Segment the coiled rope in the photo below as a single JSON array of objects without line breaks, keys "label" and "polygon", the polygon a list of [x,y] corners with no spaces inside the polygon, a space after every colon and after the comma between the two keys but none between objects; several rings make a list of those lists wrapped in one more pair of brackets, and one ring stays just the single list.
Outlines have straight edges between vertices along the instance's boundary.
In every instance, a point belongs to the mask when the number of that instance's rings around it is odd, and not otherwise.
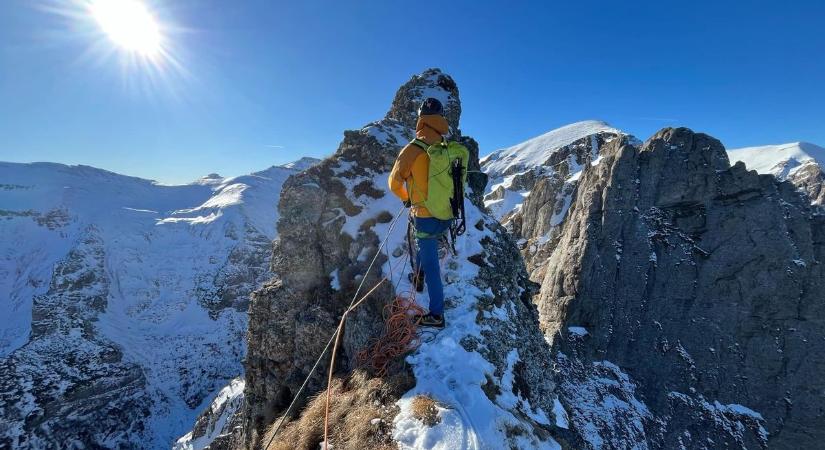
[{"label": "coiled rope", "polygon": [[371,342],[366,349],[359,352],[356,357],[359,367],[368,367],[377,377],[384,377],[387,373],[387,369],[390,362],[403,355],[416,349],[421,343],[417,328],[419,318],[425,314],[426,310],[420,306],[412,299],[399,295],[389,304],[384,307],[384,314],[385,326],[383,334]]}]

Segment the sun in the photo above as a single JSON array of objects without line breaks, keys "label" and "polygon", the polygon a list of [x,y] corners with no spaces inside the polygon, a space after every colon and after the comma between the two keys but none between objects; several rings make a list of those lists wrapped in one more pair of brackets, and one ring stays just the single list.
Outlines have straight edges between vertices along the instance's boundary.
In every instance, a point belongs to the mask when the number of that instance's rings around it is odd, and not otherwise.
[{"label": "sun", "polygon": [[89,11],[105,34],[119,47],[127,52],[134,53],[149,58],[154,58],[161,52],[163,39],[158,23],[144,3],[138,0],[92,0],[89,4]]}]

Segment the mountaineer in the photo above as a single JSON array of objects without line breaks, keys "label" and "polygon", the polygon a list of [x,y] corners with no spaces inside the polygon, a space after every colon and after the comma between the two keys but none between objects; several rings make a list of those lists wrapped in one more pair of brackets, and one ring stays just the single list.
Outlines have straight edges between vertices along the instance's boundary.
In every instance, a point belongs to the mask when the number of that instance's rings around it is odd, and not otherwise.
[{"label": "mountaineer", "polygon": [[419,116],[416,127],[416,138],[402,149],[390,174],[389,187],[410,210],[417,248],[411,279],[420,293],[425,281],[429,296],[429,312],[421,318],[420,325],[425,326],[443,328],[445,324],[443,312],[444,304],[444,295],[438,256],[438,243],[449,229],[454,244],[455,237],[464,232],[463,208],[464,188],[469,154],[467,149],[459,143],[447,141],[445,137],[449,131],[449,125],[443,114],[443,107],[440,101],[434,98],[427,98],[422,103],[418,112]]}]

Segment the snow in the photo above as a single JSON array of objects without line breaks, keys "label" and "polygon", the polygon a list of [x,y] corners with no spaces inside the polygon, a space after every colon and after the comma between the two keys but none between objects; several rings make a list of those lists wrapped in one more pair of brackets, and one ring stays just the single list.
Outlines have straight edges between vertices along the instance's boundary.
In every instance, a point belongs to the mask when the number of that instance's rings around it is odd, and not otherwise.
[{"label": "snow", "polygon": [[771,174],[780,179],[784,179],[795,172],[798,168],[807,163],[817,163],[821,168],[825,166],[825,148],[806,142],[796,142],[784,144],[749,147],[728,150],[730,162],[743,161],[749,170],[754,170],[761,174]]},{"label": "snow", "polygon": [[583,327],[575,326],[569,326],[568,329],[569,333],[576,336],[581,337],[583,337],[589,334],[587,330]]},{"label": "snow", "polygon": [[205,435],[194,438],[191,431],[179,439],[173,446],[173,450],[201,450],[207,448],[212,442],[226,431],[231,431],[225,429],[229,421],[243,403],[245,382],[243,378],[235,378],[219,392],[209,406],[209,411],[212,416]]},{"label": "snow", "polygon": [[335,269],[330,275],[331,278],[330,285],[332,289],[337,291],[341,289],[340,281],[339,276],[339,270]]},{"label": "snow", "polygon": [[763,416],[759,413],[751,409],[739,404],[733,404],[721,405],[718,401],[714,401],[714,407],[719,410],[728,412],[733,413],[739,415],[747,416],[760,421],[764,421]]},{"label": "snow", "polygon": [[427,98],[434,98],[440,101],[444,108],[447,108],[451,97],[449,91],[437,86],[437,83],[440,73],[432,73],[425,77],[434,87],[424,87],[420,89],[420,93],[418,96],[418,103]]},{"label": "snow", "polygon": [[[636,386],[627,374],[610,361],[599,361],[572,371],[575,361],[567,358],[565,354],[558,352],[557,358],[563,371],[559,381],[559,392],[568,408],[566,416],[570,425],[580,433],[590,448],[597,450],[611,448],[631,448],[640,450],[648,448],[645,434],[646,422],[654,418],[647,406],[636,398]],[[582,377],[577,371],[584,369],[587,377]]]},{"label": "snow", "polygon": [[560,401],[556,398],[554,402],[553,412],[556,419],[556,426],[563,429],[569,429],[569,418],[567,413]]},{"label": "snow", "polygon": [[[563,221],[572,203],[572,198],[574,190],[570,186],[566,186],[562,191],[563,199],[562,207],[557,211],[553,215],[550,220],[550,225],[553,227],[560,225]],[[569,182],[565,184],[569,184]]]},{"label": "snow", "polygon": [[[396,402],[400,410],[393,423],[393,435],[402,449],[424,449],[487,448],[491,445],[508,441],[506,425],[524,424],[508,409],[518,407],[539,423],[550,424],[546,413],[540,409],[535,409],[524,399],[513,394],[511,385],[492,403],[481,388],[494,373],[495,367],[478,352],[466,350],[460,343],[470,335],[482,340],[482,326],[477,323],[479,297],[493,295],[489,290],[482,291],[470,282],[478,275],[479,266],[465,261],[467,256],[483,252],[481,239],[492,234],[486,228],[482,232],[471,225],[457,243],[458,256],[449,256],[445,264],[445,287],[447,327],[430,338],[426,337],[419,349],[407,358],[417,380],[417,385]],[[401,214],[396,222],[377,223],[370,229],[381,239],[388,235],[385,251],[387,258],[382,269],[392,280],[398,294],[405,293],[412,289],[406,275],[411,271],[406,250],[406,210],[400,210],[401,204],[387,189],[388,173],[368,173],[339,179],[344,185],[348,198],[361,209],[356,215],[346,217],[341,231],[355,237],[364,232],[361,227],[364,222],[388,213],[392,217]],[[411,401],[418,394],[427,394],[438,402],[439,423],[431,428],[412,416]],[[553,440],[541,441],[531,436],[514,438],[520,448],[561,449]],[[384,194],[377,199],[369,196],[353,196],[353,187],[369,180],[375,189]],[[508,369],[501,383],[512,385],[513,367],[519,360],[518,352],[514,351],[508,355]],[[483,213],[467,201],[466,208],[468,225],[483,220]],[[416,295],[416,301],[426,308],[430,302],[425,292]],[[335,171],[342,174],[353,164],[342,160]],[[490,313],[496,317],[507,317],[507,311],[501,308]]]},{"label": "snow", "polygon": [[413,136],[409,129],[398,122],[388,119],[370,124],[363,128],[361,132],[375,137],[383,145],[401,146],[412,140]]},{"label": "snow", "polygon": [[300,159],[280,166],[280,167],[297,171],[304,171],[317,164],[322,160],[310,157],[304,157]]},{"label": "snow", "polygon": [[[512,350],[507,357],[508,369],[502,378],[502,394],[493,403],[481,388],[494,373],[495,367],[478,352],[466,350],[460,343],[470,335],[482,340],[482,326],[477,323],[477,297],[493,295],[489,290],[483,291],[469,282],[478,275],[478,266],[459,259],[482,252],[481,240],[489,231],[468,227],[467,233],[457,241],[458,257],[450,256],[447,261],[445,279],[454,281],[445,285],[447,327],[425,341],[407,360],[412,367],[417,383],[415,387],[403,395],[397,403],[400,411],[394,420],[393,436],[401,449],[474,449],[489,448],[509,440],[504,426],[522,423],[508,410],[520,405],[536,422],[550,424],[544,411],[532,408],[526,400],[512,393],[512,368],[519,359],[517,350]],[[412,416],[411,401],[418,394],[426,394],[442,405],[438,407],[439,423],[430,428]],[[561,449],[554,440],[543,441],[521,437],[517,444],[521,448]],[[467,202],[467,223],[475,223],[482,219],[482,213]],[[411,287],[401,272],[396,290],[400,293],[409,291]],[[427,293],[416,295],[417,301],[425,308],[428,304]],[[390,248],[402,244],[403,234],[393,238]],[[407,255],[401,254],[396,264]]]},{"label": "snow", "polygon": [[485,205],[496,219],[500,221],[509,213],[519,211],[524,201],[531,191],[520,191],[504,190],[504,197],[501,199],[491,200],[485,201]]},{"label": "snow", "polygon": [[764,428],[765,420],[761,414],[751,409],[739,404],[723,404],[715,400],[711,403],[700,394],[696,399],[680,392],[672,391],[668,394],[670,398],[679,399],[686,405],[690,405],[698,408],[711,415],[716,425],[725,429],[730,435],[735,436],[741,439],[746,428],[750,428],[755,427],[759,437],[764,444],[767,444],[769,435],[768,431]]},{"label": "snow", "polygon": [[[233,262],[230,257],[233,251],[260,256],[260,282],[266,278],[271,241],[276,236],[277,206],[282,183],[298,169],[278,167],[230,179],[213,174],[189,184],[170,186],[89,167],[44,163],[24,164],[0,163],[0,299],[0,317],[0,359],[16,351],[27,351],[34,298],[48,291],[55,265],[69,254],[81,237],[91,233],[102,241],[109,295],[106,308],[94,324],[96,331],[123,351],[125,363],[138,363],[146,379],[146,394],[153,402],[147,426],[149,446],[167,447],[190,427],[196,415],[228,380],[242,373],[247,323],[245,310],[224,306],[210,314],[208,302],[219,301],[223,281],[248,272],[246,262]],[[238,286],[242,293],[256,288],[251,284]],[[308,161],[297,162],[291,167],[305,167]]]},{"label": "snow", "polygon": [[482,167],[489,174],[504,174],[510,167],[536,167],[544,164],[554,151],[590,135],[605,132],[621,134],[622,132],[601,121],[589,120],[567,125],[508,148],[497,150],[488,155],[481,160]]}]

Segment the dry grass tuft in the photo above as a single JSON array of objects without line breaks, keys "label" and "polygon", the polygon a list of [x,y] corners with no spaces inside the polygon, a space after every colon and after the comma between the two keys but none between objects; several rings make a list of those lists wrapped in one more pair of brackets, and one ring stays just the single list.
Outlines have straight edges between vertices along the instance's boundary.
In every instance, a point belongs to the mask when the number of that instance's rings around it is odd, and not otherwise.
[{"label": "dry grass tuft", "polygon": [[[369,378],[367,374],[359,370],[345,379],[337,378],[333,380],[329,418],[330,446],[336,450],[365,449],[393,450],[398,447],[391,437],[393,419],[398,412],[395,403],[400,396],[414,385],[414,379],[410,373],[406,371],[382,378]],[[323,438],[326,392],[322,391],[310,401],[299,418],[283,426],[268,450],[317,450]],[[262,442],[268,442],[280,417],[273,424],[273,428],[268,431]]]},{"label": "dry grass tuft", "polygon": [[423,395],[418,395],[413,398],[410,406],[412,415],[426,425],[431,427],[441,422],[438,413],[437,402],[429,396]]}]

